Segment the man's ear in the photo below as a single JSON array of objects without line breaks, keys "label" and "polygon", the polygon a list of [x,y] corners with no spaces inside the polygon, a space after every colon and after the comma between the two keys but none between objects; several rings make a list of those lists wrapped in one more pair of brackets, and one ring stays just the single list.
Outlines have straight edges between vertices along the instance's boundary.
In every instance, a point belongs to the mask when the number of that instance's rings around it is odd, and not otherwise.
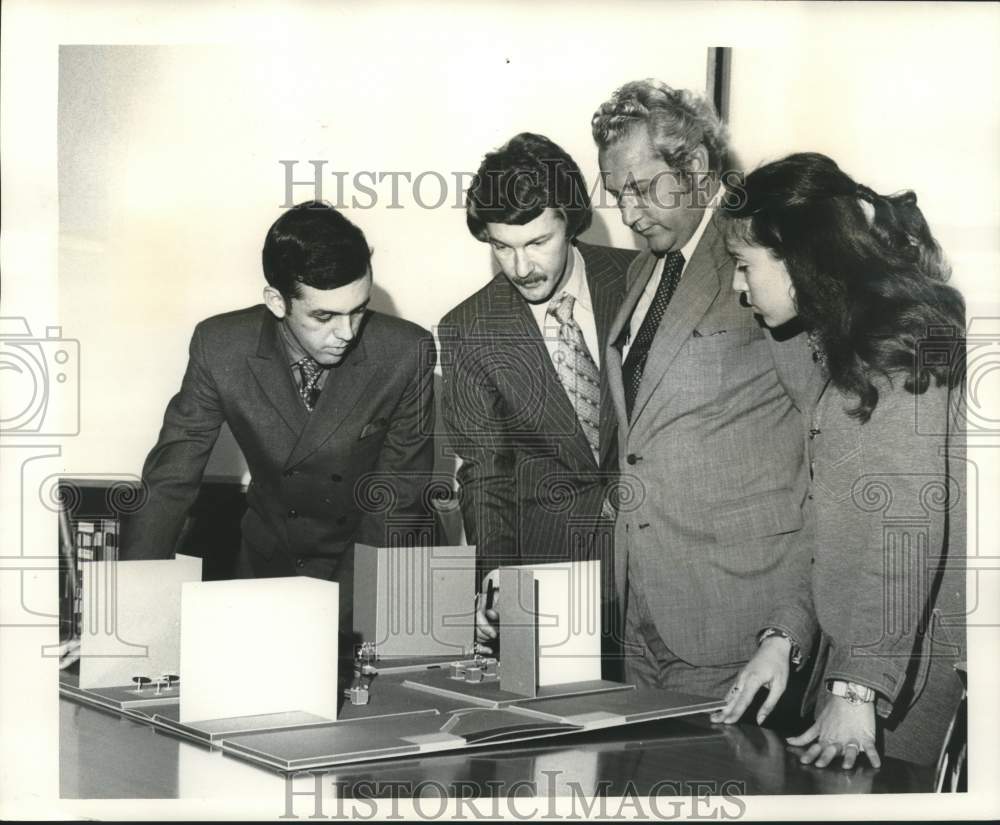
[{"label": "man's ear", "polygon": [[704,144],[700,144],[691,154],[692,163],[691,164],[691,172],[706,174],[709,170],[709,161],[708,152]]},{"label": "man's ear", "polygon": [[263,294],[264,302],[270,312],[279,320],[284,318],[288,312],[288,308],[285,300],[280,291],[269,285],[264,287]]}]

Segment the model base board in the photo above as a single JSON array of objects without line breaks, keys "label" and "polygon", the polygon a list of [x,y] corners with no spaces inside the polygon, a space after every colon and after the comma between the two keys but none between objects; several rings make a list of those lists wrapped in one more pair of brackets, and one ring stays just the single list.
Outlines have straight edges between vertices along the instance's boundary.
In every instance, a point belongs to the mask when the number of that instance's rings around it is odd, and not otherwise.
[{"label": "model base board", "polygon": [[[436,669],[417,674],[410,674],[403,683],[405,687],[453,698],[490,708],[501,708],[516,703],[524,702],[531,697],[503,690],[498,681],[475,683],[452,680],[445,671]],[[632,685],[604,680],[590,681],[548,686],[537,688],[537,698],[575,697],[593,693],[602,693],[610,691],[634,689]]]},{"label": "model base board", "polygon": [[[96,690],[80,689],[64,677],[59,685],[62,696],[110,711],[195,742],[199,742],[268,769],[287,772],[503,744],[527,741],[659,719],[706,713],[724,707],[724,701],[611,682],[584,683],[543,688],[538,698],[501,696],[497,681],[472,684],[452,681],[438,662],[428,663],[422,673],[414,673],[415,662],[398,674],[380,673],[374,682],[372,703],[360,707],[345,703],[336,721],[292,708],[285,712],[180,723],[177,697],[165,701],[151,695],[136,704],[134,686]],[[450,682],[458,688],[430,689]],[[183,688],[180,684],[171,689],[176,695]]]}]

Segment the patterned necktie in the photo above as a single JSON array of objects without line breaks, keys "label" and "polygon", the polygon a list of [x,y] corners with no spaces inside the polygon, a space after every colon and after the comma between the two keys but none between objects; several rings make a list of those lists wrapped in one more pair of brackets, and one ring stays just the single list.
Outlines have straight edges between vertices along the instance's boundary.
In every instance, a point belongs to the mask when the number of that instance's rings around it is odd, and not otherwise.
[{"label": "patterned necktie", "polygon": [[559,379],[572,405],[595,459],[599,463],[600,378],[598,369],[586,346],[581,329],[572,316],[575,297],[563,291],[547,308],[547,314],[554,316],[559,322],[557,349],[553,359]]},{"label": "patterned necktie", "polygon": [[299,369],[301,380],[299,391],[300,395],[306,407],[309,411],[313,410],[320,392],[319,381],[324,369],[313,358],[306,356],[294,364]]},{"label": "patterned necktie", "polygon": [[631,420],[633,408],[641,382],[650,347],[660,323],[679,282],[685,260],[682,253],[676,251],[668,254],[665,260],[663,272],[654,296],[639,330],[629,350],[623,366],[623,379],[626,407],[629,420]]}]

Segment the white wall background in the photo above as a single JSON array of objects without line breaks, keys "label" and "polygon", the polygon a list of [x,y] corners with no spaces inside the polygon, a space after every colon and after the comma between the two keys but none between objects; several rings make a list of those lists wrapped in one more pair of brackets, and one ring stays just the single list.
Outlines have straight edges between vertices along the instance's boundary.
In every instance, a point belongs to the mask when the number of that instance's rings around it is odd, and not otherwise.
[{"label": "white wall background", "polygon": [[[748,164],[795,149],[826,149],[854,174],[880,189],[914,187],[950,257],[973,310],[997,316],[998,167],[996,59],[1000,35],[1000,5],[972,3],[556,2],[402,4],[394,2],[151,2],[147,0],[5,0],[0,31],[1,314],[26,319],[37,335],[56,322],[81,345],[83,418],[80,437],[5,438],[0,474],[0,538],[8,560],[0,579],[2,647],[0,674],[0,795],[9,818],[108,817],[105,800],[58,801],[56,660],[39,656],[40,646],[58,641],[54,623],[41,627],[25,607],[56,614],[55,574],[51,556],[56,514],[42,504],[41,480],[62,474],[136,472],[156,433],[163,406],[180,379],[189,329],[201,316],[256,300],[259,244],[281,201],[274,174],[278,158],[317,157],[354,169],[384,167],[401,156],[426,170],[443,154],[449,168],[474,168],[482,153],[523,127],[549,132],[594,173],[587,124],[593,107],[620,81],[652,74],[675,84],[701,87],[705,46],[734,46],[732,114],[735,141]],[[823,810],[847,818],[979,816],[997,808],[998,674],[991,653],[997,649],[996,507],[997,465],[987,437],[977,459],[985,475],[978,518],[983,571],[969,587],[981,625],[971,632],[971,697],[970,794],[902,799],[890,795],[825,797]],[[396,213],[362,221],[378,250],[379,276],[396,305],[428,324],[462,296],[446,294],[436,278],[460,277],[470,293],[489,271],[486,251],[466,236],[460,218],[429,216],[403,232]],[[140,44],[174,58],[130,58],[115,66],[97,53],[59,71],[60,47],[66,44]],[[802,819],[802,799],[755,797],[746,799],[753,817]],[[260,816],[259,805],[236,800],[212,808],[226,816]],[[205,816],[205,800],[186,800],[170,806],[171,816]],[[160,800],[130,801],[129,813],[157,818],[165,809]],[[207,55],[236,44],[252,59],[214,62]],[[312,69],[281,89],[275,80],[298,62]],[[997,421],[996,370],[981,396]],[[414,117],[397,118],[385,110],[390,98]],[[52,401],[59,410],[73,404],[58,391]],[[334,157],[351,145],[361,157]],[[33,557],[18,569],[17,552]],[[614,240],[617,217],[605,221]]]},{"label": "white wall background", "polygon": [[[588,123],[593,110],[614,88],[629,79],[655,75],[677,86],[705,89],[707,20],[668,42],[664,33],[677,30],[679,6],[632,5],[633,18],[590,14],[577,20],[557,5],[505,16],[455,5],[390,20],[384,7],[314,12],[312,40],[302,42],[279,32],[268,43],[240,45],[62,46],[59,69],[59,291],[64,334],[81,340],[82,433],[65,446],[66,466],[110,473],[137,473],[157,434],[165,404],[180,383],[191,329],[204,316],[257,302],[263,282],[258,255],[265,233],[285,202],[285,170],[279,160],[297,160],[295,180],[312,181],[311,160],[323,160],[323,197],[361,207],[344,210],[361,226],[375,250],[376,306],[431,328],[449,308],[484,284],[493,270],[488,250],[465,230],[460,190],[485,153],[522,129],[545,133],[575,156],[593,187],[598,171]],[[849,21],[837,5],[785,6],[780,16],[751,13],[733,51],[730,122],[737,154],[747,168],[796,150],[826,151],[854,176],[882,191],[913,188],[955,267],[955,281],[975,306],[998,315],[995,284],[1000,262],[1000,182],[996,31],[963,14],[927,16],[922,9]],[[611,205],[599,210],[588,240],[632,247],[636,243]],[[223,438],[209,466],[210,475],[239,476],[243,463],[231,439]],[[375,207],[354,181],[361,172],[425,175],[419,190],[401,178],[395,203],[391,179],[361,181],[377,190]],[[293,201],[314,196],[312,184],[294,187]],[[429,209],[441,196],[438,174],[449,184],[444,205]],[[333,172],[344,173],[340,192]]]},{"label": "white wall background", "polygon": [[[285,200],[285,168],[278,161],[296,159],[294,201],[314,197],[314,160],[325,160],[322,196],[336,203],[340,199],[333,171],[344,172],[342,203],[362,206],[343,210],[364,230],[374,250],[375,306],[431,328],[451,307],[486,283],[493,271],[489,250],[466,230],[461,190],[485,153],[523,129],[547,134],[576,158],[592,187],[597,181],[596,151],[589,134],[590,115],[615,87],[632,78],[659,75],[700,90],[705,84],[707,48],[701,44],[664,51],[654,29],[633,33],[627,55],[609,46],[602,27],[567,27],[562,14],[540,16],[527,39],[523,27],[457,13],[420,30],[379,33],[376,61],[368,22],[362,14],[340,21],[328,50],[219,47],[70,46],[61,48],[59,105],[60,293],[64,333],[82,340],[82,434],[67,448],[68,462],[109,472],[137,473],[157,434],[165,404],[181,382],[191,330],[202,317],[259,302],[264,281],[259,262],[263,238]],[[586,238],[601,243],[635,245],[614,207],[602,210]],[[230,440],[222,439],[207,472],[239,476],[242,462]],[[395,204],[391,177],[360,182],[376,190],[376,205],[353,181],[362,171],[426,175],[416,187],[399,176]],[[439,176],[450,185],[445,204],[432,209],[442,196]],[[110,388],[115,375],[128,380]]]},{"label": "white wall background", "polygon": [[913,13],[897,15],[885,23],[847,28],[834,8],[820,6],[797,19],[795,29],[779,48],[736,48],[733,55],[730,126],[742,163],[748,169],[795,151],[818,151],[833,157],[848,174],[884,194],[911,188],[953,267],[953,282],[982,314],[1000,315],[1000,81],[997,25],[978,25],[964,15],[945,16],[931,3]]}]

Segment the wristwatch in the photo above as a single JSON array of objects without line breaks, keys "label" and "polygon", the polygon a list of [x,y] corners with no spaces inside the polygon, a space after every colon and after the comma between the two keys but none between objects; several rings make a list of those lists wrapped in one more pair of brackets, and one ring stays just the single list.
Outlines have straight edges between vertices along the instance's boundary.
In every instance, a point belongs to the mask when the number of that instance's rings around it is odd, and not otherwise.
[{"label": "wristwatch", "polygon": [[758,636],[757,640],[758,646],[765,640],[770,637],[774,636],[787,639],[791,644],[790,660],[791,664],[797,667],[802,663],[803,659],[800,647],[788,632],[774,627],[769,627],[762,631]]},{"label": "wristwatch", "polygon": [[852,682],[841,680],[828,680],[827,685],[827,689],[834,695],[845,699],[851,704],[861,704],[870,703],[875,701],[875,692],[872,688]]}]

